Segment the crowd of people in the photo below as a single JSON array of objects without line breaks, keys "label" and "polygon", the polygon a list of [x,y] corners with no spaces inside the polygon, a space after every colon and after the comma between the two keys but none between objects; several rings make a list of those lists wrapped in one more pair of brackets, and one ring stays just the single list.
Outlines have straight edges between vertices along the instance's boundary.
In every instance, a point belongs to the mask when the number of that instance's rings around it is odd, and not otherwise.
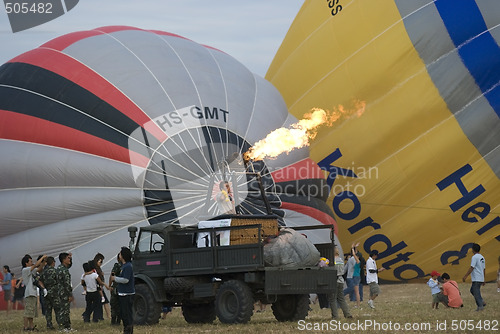
[{"label": "crowd of people", "polygon": [[[378,273],[385,271],[384,267],[377,267],[376,261],[379,254],[377,250],[372,250],[369,255],[369,259],[365,261],[358,249],[359,243],[353,243],[350,252],[341,257],[337,248],[335,248],[335,265],[337,272],[337,292],[330,295],[317,295],[320,308],[331,308],[332,318],[338,318],[338,309],[341,309],[345,318],[352,318],[348,304],[345,299],[345,295],[350,295],[350,301],[355,302],[354,307],[359,308],[363,299],[363,286],[367,285],[369,289],[369,298],[367,303],[370,308],[375,309],[374,301],[380,293],[380,288],[378,282]],[[460,290],[456,281],[452,280],[448,273],[441,274],[436,271],[431,271],[431,276],[427,283],[431,290],[432,300],[431,307],[437,309],[440,303],[449,308],[459,308],[464,306]],[[486,305],[481,293],[481,287],[485,285],[485,259],[480,253],[480,244],[473,243],[471,247],[473,255],[470,266],[462,279],[465,283],[470,274],[472,282],[470,292],[474,298],[476,305],[476,311],[482,311]],[[500,292],[500,256],[497,283],[497,291]]]},{"label": "crowd of people", "polygon": [[[35,262],[30,255],[26,254],[21,260],[22,270],[20,278],[16,279],[6,264],[3,268],[3,279],[0,284],[4,292],[4,299],[7,304],[7,313],[11,312],[13,308],[17,310],[18,303],[22,303],[24,311],[23,331],[38,331],[33,322],[40,309],[45,318],[47,329],[57,329],[61,332],[71,332],[76,331],[71,327],[70,310],[71,304],[74,300],[70,269],[72,265],[72,253],[59,253],[58,259],[60,264],[56,268],[56,260],[53,256],[40,255]],[[134,279],[131,260],[132,252],[127,247],[122,247],[117,257],[108,281],[106,281],[101,267],[105,258],[101,253],[97,253],[93,259],[83,264],[82,268],[81,285],[83,285],[86,305],[85,310],[81,316],[84,322],[98,322],[104,320],[104,312],[111,321],[111,325],[118,325],[123,324],[124,334],[133,334],[133,314],[132,310],[134,291]],[[106,290],[111,294],[109,300]]]},{"label": "crowd of people", "polygon": [[[454,308],[458,308],[463,307],[463,302],[457,282],[451,279],[450,275],[446,273],[441,274],[436,271],[432,271],[431,276],[427,284],[431,289],[432,299],[432,308],[438,309],[440,303],[447,307]],[[472,248],[473,255],[471,259],[471,264],[461,281],[465,282],[470,274],[472,282],[470,292],[474,298],[477,307],[475,311],[482,311],[486,305],[481,294],[481,287],[485,285],[485,259],[480,253],[481,248],[479,244],[473,243],[471,248]],[[500,256],[499,259],[498,279],[497,283],[500,287]]]},{"label": "crowd of people", "polygon": [[[335,293],[327,295],[319,294],[317,296],[320,308],[330,308],[333,319],[338,318],[338,308],[341,309],[345,318],[352,318],[345,296],[348,295],[351,302],[355,302],[354,308],[360,308],[363,300],[363,286],[368,284],[370,293],[368,304],[371,308],[375,308],[373,301],[381,291],[378,285],[378,272],[383,271],[384,268],[377,269],[375,261],[379,253],[375,249],[370,253],[370,257],[365,261],[364,257],[358,249],[359,243],[353,243],[349,253],[344,254],[344,257],[341,256],[337,247],[335,249],[334,265],[337,272],[337,288]],[[330,262],[326,258],[325,261]]]},{"label": "crowd of people", "polygon": [[[47,329],[55,329],[52,315],[54,311],[56,324],[62,332],[73,332],[70,316],[70,306],[74,299],[70,270],[72,263],[72,254],[62,252],[58,257],[60,264],[56,268],[56,260],[53,256],[40,255],[35,263],[30,255],[26,254],[21,260],[22,268],[21,278],[16,279],[7,265],[3,265],[3,279],[0,284],[4,292],[4,299],[7,304],[7,313],[11,312],[13,308],[17,310],[18,302],[24,305],[24,332],[37,330],[33,323],[33,319],[38,316],[38,301],[40,301],[42,313],[45,317]],[[133,303],[135,291],[132,263],[132,253],[129,248],[121,247],[107,283],[101,268],[105,257],[98,252],[93,259],[83,264],[82,268],[81,283],[84,289],[86,305],[82,318],[84,322],[98,322],[104,320],[104,312],[111,321],[111,325],[123,324],[124,334],[133,334]],[[342,258],[337,247],[335,251],[334,265],[337,271],[336,292],[329,295],[318,295],[320,308],[329,307],[333,318],[338,318],[338,308],[341,309],[345,318],[352,318],[345,296],[350,295],[350,301],[356,302],[354,307],[359,307],[363,297],[363,285],[369,285],[369,298],[367,303],[370,308],[375,309],[374,301],[380,293],[378,282],[378,273],[386,269],[377,267],[376,261],[379,254],[377,250],[371,250],[368,260],[365,261],[356,243],[351,245],[351,251]],[[441,303],[446,307],[453,308],[463,307],[463,302],[458,284],[446,273],[441,274],[433,270],[427,283],[431,290],[432,300],[431,307],[437,309]],[[481,288],[485,283],[485,259],[480,253],[481,246],[474,243],[471,248],[473,253],[470,266],[462,279],[464,283],[470,275],[472,282],[470,292],[474,298],[478,311],[483,310],[486,304],[481,294]],[[498,282],[498,292],[500,292],[500,258],[499,256]],[[328,266],[329,260],[323,257],[319,265]],[[105,289],[111,292],[110,299],[108,299]],[[163,309],[164,316],[172,310]],[[261,305],[257,312],[265,310]]]}]

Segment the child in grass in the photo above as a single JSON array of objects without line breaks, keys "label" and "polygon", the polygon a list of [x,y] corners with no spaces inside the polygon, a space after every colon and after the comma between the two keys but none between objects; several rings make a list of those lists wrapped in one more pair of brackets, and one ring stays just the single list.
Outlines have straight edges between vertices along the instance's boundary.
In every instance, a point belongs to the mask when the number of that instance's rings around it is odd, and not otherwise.
[{"label": "child in grass", "polygon": [[108,285],[103,282],[99,277],[92,266],[92,261],[83,264],[84,273],[82,277],[82,283],[85,287],[86,295],[86,308],[83,314],[82,314],[84,322],[90,322],[91,314],[93,317],[93,321],[98,323],[99,319],[99,314],[97,311],[98,307],[101,307],[101,297],[100,293],[98,289],[99,285],[103,285],[109,290]]},{"label": "child in grass", "polygon": [[439,286],[438,277],[441,275],[436,271],[432,271],[431,273],[431,277],[427,283],[427,285],[431,288],[432,300],[432,308],[438,309],[439,301],[438,296],[441,291]]}]

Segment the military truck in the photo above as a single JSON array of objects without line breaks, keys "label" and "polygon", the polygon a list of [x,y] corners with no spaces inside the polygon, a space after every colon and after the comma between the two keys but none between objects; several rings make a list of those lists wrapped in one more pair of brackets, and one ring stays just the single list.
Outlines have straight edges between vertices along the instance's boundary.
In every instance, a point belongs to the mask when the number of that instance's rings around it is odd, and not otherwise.
[{"label": "military truck", "polygon": [[[136,324],[153,324],[158,323],[163,306],[180,307],[187,323],[211,323],[217,318],[223,323],[247,323],[253,314],[253,306],[256,301],[272,305],[273,314],[278,321],[296,321],[304,319],[309,312],[309,293],[333,293],[336,288],[337,274],[333,266],[319,268],[316,264],[305,266],[267,266],[264,260],[266,239],[276,237],[280,226],[278,216],[274,215],[264,189],[260,173],[245,171],[242,179],[252,182],[248,195],[265,205],[266,213],[252,214],[238,214],[238,187],[234,188],[235,210],[230,214],[224,213],[183,225],[165,222],[143,227],[138,231],[136,227],[129,227],[130,245],[133,250],[133,260],[136,294],[134,304],[134,320]],[[297,231],[324,229],[330,236],[329,242],[314,245],[322,257],[334,260],[334,233],[332,225],[293,227]],[[212,175],[205,200],[206,206],[210,206],[212,190],[216,183]],[[223,173],[220,180],[232,180],[233,185],[237,184],[237,172]]]},{"label": "military truck", "polygon": [[[321,268],[317,266],[287,268],[266,266],[264,259],[264,247],[266,239],[278,225],[277,217],[270,215],[255,216],[227,215],[222,217],[216,217],[210,221],[217,222],[225,219],[231,222],[229,226],[202,228],[198,226],[190,227],[161,223],[141,228],[137,236],[137,228],[129,227],[129,233],[133,250],[133,260],[136,294],[134,304],[134,318],[136,324],[153,324],[158,323],[163,306],[181,307],[183,316],[188,323],[211,323],[217,318],[223,323],[247,323],[253,314],[253,302],[260,301],[264,304],[271,304],[272,311],[277,321],[296,321],[305,319],[309,310],[309,293],[334,293],[337,274],[333,266]],[[333,225],[320,225],[318,226],[294,227],[297,231],[324,229],[329,230],[331,243],[315,244],[322,257],[334,259]],[[220,238],[225,233],[231,235],[229,244]]]}]

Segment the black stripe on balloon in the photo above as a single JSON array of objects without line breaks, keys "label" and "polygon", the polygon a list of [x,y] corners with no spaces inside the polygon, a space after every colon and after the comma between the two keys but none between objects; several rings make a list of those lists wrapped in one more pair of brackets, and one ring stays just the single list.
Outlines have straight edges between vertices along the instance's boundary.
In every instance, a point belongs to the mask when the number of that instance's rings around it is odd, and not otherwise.
[{"label": "black stripe on balloon", "polygon": [[[165,173],[163,179],[165,183],[165,190],[144,190],[144,204],[146,209],[148,220],[151,225],[159,223],[168,222],[177,222],[178,218],[173,197],[169,189],[168,179]],[[165,171],[165,162],[161,160],[161,165]]]},{"label": "black stripe on balloon", "polygon": [[173,201],[172,193],[168,190],[144,190],[144,203],[145,205],[156,204],[160,203]]},{"label": "black stripe on balloon", "polygon": [[232,132],[222,128],[206,126],[201,129],[207,145],[209,164],[214,171],[219,169],[218,165],[225,160],[227,163],[231,163],[235,158],[234,154],[239,152],[234,152],[226,151],[226,144],[231,144],[235,146],[228,146],[229,150],[236,148],[240,151],[244,152],[248,150],[250,146],[244,139]]},{"label": "black stripe on balloon", "polygon": [[286,194],[278,194],[282,202],[287,203],[296,204],[316,209],[326,214],[327,214],[333,218],[335,217],[332,209],[328,206],[326,202],[320,199],[309,196],[301,196]]},{"label": "black stripe on balloon", "polygon": [[[0,67],[0,84],[21,88],[17,89],[6,87],[0,87],[0,109],[11,111],[43,119],[75,129],[103,139],[128,149],[129,135],[141,127],[120,111],[90,92],[71,81],[59,75],[42,68],[28,64],[20,63],[8,63]],[[154,148],[161,144],[151,135],[147,137]],[[111,127],[120,131],[112,131]],[[61,102],[57,103],[51,99]]]},{"label": "black stripe on balloon", "polygon": [[148,220],[151,225],[160,223],[169,222],[173,223],[178,222],[178,216],[173,202],[168,202],[160,204],[147,206],[147,210]]}]

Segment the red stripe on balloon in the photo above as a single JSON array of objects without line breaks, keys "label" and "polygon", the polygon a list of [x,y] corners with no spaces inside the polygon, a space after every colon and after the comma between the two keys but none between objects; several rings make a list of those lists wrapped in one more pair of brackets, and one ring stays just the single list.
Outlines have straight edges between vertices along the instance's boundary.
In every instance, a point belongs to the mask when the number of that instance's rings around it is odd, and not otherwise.
[{"label": "red stripe on balloon", "polygon": [[181,38],[188,39],[184,37],[176,34],[157,30],[146,30],[134,27],[128,26],[104,26],[96,29],[71,33],[55,38],[40,46],[43,48],[49,48],[61,51],[73,44],[81,40],[91,37],[106,34],[110,34],[115,32],[132,30],[143,31],[148,31],[156,34],[163,35],[167,35]]},{"label": "red stripe on balloon", "polygon": [[115,108],[131,119],[150,133],[161,142],[167,139],[167,135],[162,131],[156,123],[125,95],[114,87],[113,85],[91,69],[78,61],[60,52],[50,49],[38,48],[14,58],[9,62],[20,62],[40,67],[57,74],[71,81],[95,95]]},{"label": "red stripe on balloon", "polygon": [[68,47],[76,42],[86,38],[102,34],[104,33],[96,30],[89,30],[87,31],[80,31],[71,33],[58,37],[47,42],[40,46],[42,48],[48,48],[57,50],[61,51]]},{"label": "red stripe on balloon", "polygon": [[35,143],[67,149],[91,154],[134,165],[139,167],[146,168],[150,159],[142,155],[115,144],[72,128],[35,117],[4,110],[0,110],[0,116],[3,120],[0,124],[0,138]]},{"label": "red stripe on balloon", "polygon": [[309,206],[286,202],[282,202],[281,209],[291,210],[306,215],[326,225],[334,225],[334,231],[338,236],[338,227],[336,222],[334,218],[320,210],[313,208]]}]

